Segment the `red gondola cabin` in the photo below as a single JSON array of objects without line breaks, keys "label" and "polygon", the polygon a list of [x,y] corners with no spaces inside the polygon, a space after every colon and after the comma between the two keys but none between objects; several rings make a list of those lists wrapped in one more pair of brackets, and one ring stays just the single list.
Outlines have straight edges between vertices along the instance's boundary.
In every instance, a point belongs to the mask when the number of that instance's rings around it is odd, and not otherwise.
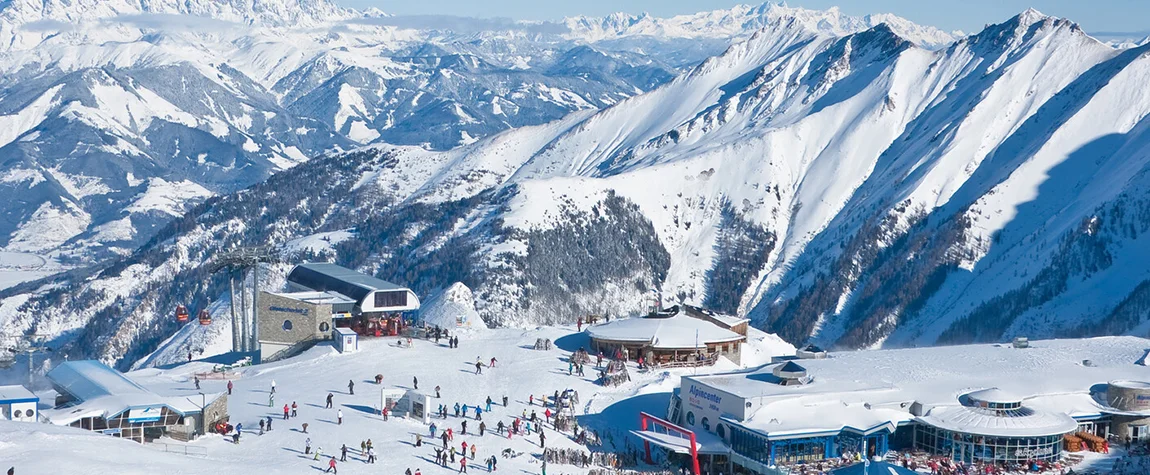
[{"label": "red gondola cabin", "polygon": [[178,305],[175,312],[176,318],[179,323],[186,323],[189,319],[189,314],[185,306],[181,305]]}]

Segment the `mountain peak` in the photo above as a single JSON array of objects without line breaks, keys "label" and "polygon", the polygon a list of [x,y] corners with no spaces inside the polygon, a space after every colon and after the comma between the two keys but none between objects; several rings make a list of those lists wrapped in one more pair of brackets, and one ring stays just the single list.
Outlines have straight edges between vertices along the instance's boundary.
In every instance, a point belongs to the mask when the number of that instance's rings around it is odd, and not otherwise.
[{"label": "mountain peak", "polygon": [[336,6],[331,0],[183,0],[176,2],[165,0],[11,0],[0,4],[0,19],[8,23],[23,24],[47,20],[71,23],[76,23],[89,20],[142,15],[189,15],[242,24],[278,27],[308,27],[361,16],[357,11]]}]

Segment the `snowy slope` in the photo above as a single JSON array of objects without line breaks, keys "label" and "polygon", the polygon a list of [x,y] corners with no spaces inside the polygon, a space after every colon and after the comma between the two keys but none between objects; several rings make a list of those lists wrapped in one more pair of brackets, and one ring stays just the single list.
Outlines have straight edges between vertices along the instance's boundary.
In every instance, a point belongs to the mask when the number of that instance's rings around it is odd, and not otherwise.
[{"label": "snowy slope", "polygon": [[[166,317],[176,304],[220,298],[225,282],[206,270],[217,251],[243,245],[280,245],[285,264],[306,259],[332,260],[409,286],[428,297],[460,282],[473,292],[475,309],[488,325],[524,327],[574,320],[588,314],[632,315],[658,302],[695,304],[746,317],[794,345],[811,340],[827,346],[863,347],[1001,340],[1015,335],[1044,336],[1146,333],[1150,278],[1144,271],[1147,197],[1145,119],[1150,103],[1145,91],[1147,46],[1118,50],[1089,37],[1075,24],[1030,10],[938,51],[918,46],[884,24],[840,38],[794,17],[771,20],[762,30],[649,92],[623,99],[600,111],[582,110],[545,124],[509,130],[448,151],[379,144],[297,165],[246,191],[224,196],[161,231],[157,240],[104,269],[61,281],[59,292],[22,288],[10,293],[31,298],[8,317],[13,328],[59,333],[74,351],[127,365],[150,353],[177,329]],[[58,305],[64,291],[93,298]]]},{"label": "snowy slope", "polygon": [[[460,466],[435,467],[431,460],[439,442],[429,436],[427,425],[394,417],[386,421],[372,411],[380,406],[380,386],[374,385],[373,376],[383,374],[383,388],[411,389],[415,377],[420,389],[431,395],[439,385],[442,396],[434,404],[484,405],[489,396],[495,404],[482,416],[488,431],[481,437],[471,409],[466,435],[461,434],[460,418],[432,419],[441,431],[449,427],[457,434],[452,444],[457,450],[463,441],[477,445],[477,460],[469,459],[471,471],[484,471],[482,460],[510,448],[514,456],[498,459],[500,472],[540,471],[538,435],[507,437],[493,434],[498,420],[508,424],[515,418],[534,411],[543,419],[542,397],[569,388],[579,392],[580,402],[575,411],[581,427],[599,432],[607,451],[623,451],[639,409],[657,414],[666,412],[671,390],[679,385],[679,376],[692,372],[683,368],[666,372],[640,372],[631,365],[632,382],[611,389],[594,384],[594,368],[587,367],[587,376],[567,376],[565,358],[587,341],[586,334],[565,328],[478,330],[462,335],[459,350],[417,339],[413,348],[396,348],[390,339],[362,340],[359,353],[339,354],[326,342],[294,358],[270,364],[241,368],[228,403],[231,422],[244,424],[239,446],[215,434],[186,445],[199,457],[158,452],[159,446],[144,446],[77,429],[0,421],[0,443],[5,463],[16,466],[17,473],[48,473],[61,470],[144,474],[159,470],[179,474],[297,473],[327,468],[326,456],[317,461],[301,453],[306,439],[328,456],[345,443],[349,448],[348,461],[339,463],[339,473],[401,473],[408,468],[430,475],[452,473]],[[161,395],[186,396],[199,403],[191,378],[194,372],[211,371],[212,363],[199,360],[162,369],[150,368],[131,372],[128,376]],[[558,432],[546,426],[546,447],[581,449],[569,434]],[[359,442],[370,438],[380,461],[368,466],[359,452]],[[226,381],[204,380],[200,388],[207,393],[226,392]],[[546,352],[530,349],[537,338],[551,338],[559,347]],[[474,375],[474,358],[497,359],[496,365]],[[586,474],[587,468],[551,463],[547,470]],[[298,404],[298,416],[287,422],[281,418],[283,404]],[[272,415],[272,430],[260,436],[257,421]],[[322,409],[326,394],[333,393],[334,409]],[[277,385],[273,406],[267,404],[272,380]],[[414,447],[414,434],[425,436],[422,447]],[[735,369],[728,367],[703,368],[702,372]],[[343,413],[343,424],[336,424],[337,409]],[[348,381],[354,382],[354,395],[348,394]],[[303,422],[309,425],[307,435],[300,432]],[[508,397],[508,406],[502,406],[502,397]],[[181,443],[161,441],[183,448]],[[537,403],[528,406],[529,396]]]}]

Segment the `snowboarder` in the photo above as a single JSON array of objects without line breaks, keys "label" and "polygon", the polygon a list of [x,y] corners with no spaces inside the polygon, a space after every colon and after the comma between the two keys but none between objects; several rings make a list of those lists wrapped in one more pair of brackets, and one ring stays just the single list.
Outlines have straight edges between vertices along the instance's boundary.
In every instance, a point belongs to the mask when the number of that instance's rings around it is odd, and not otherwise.
[{"label": "snowboarder", "polygon": [[304,454],[306,455],[311,453],[311,440],[310,438],[306,438],[305,443],[305,449]]},{"label": "snowboarder", "polygon": [[232,395],[233,385],[232,381],[229,380],[227,384],[228,396]]},{"label": "snowboarder", "polygon": [[263,419],[262,418],[259,422],[259,435],[264,435],[265,423]]},{"label": "snowboarder", "polygon": [[435,388],[435,392],[436,396],[437,399],[442,397],[441,396],[440,393],[441,389],[439,385],[438,384]]},{"label": "snowboarder", "polygon": [[194,376],[194,379],[195,389],[199,390],[200,388],[200,381],[198,377],[199,376]]},{"label": "snowboarder", "polygon": [[354,395],[354,382],[351,380],[349,380],[348,388],[349,390],[349,395]]},{"label": "snowboarder", "polygon": [[418,378],[413,376],[413,388],[414,390],[418,390]]},{"label": "snowboarder", "polygon": [[337,410],[337,425],[342,425],[342,421],[343,415],[341,408],[340,410]]},{"label": "snowboarder", "polygon": [[274,378],[271,382],[271,389],[270,393],[273,394],[275,393],[276,389],[276,384],[274,380]]},{"label": "snowboarder", "polygon": [[341,447],[341,457],[340,461],[342,462],[346,462],[347,452],[347,447],[344,443]]},{"label": "snowboarder", "polygon": [[333,406],[333,394],[329,393],[326,398],[326,407],[324,408],[332,408]]},{"label": "snowboarder", "polygon": [[298,407],[296,402],[294,400],[291,405],[291,417],[295,417],[298,415],[297,411]]},{"label": "snowboarder", "polygon": [[289,405],[285,404],[283,408],[283,419],[286,420],[289,418]]},{"label": "snowboarder", "polygon": [[331,472],[337,474],[338,470],[336,469],[337,463],[333,455],[330,459],[328,469],[324,471],[326,472],[324,473]]}]

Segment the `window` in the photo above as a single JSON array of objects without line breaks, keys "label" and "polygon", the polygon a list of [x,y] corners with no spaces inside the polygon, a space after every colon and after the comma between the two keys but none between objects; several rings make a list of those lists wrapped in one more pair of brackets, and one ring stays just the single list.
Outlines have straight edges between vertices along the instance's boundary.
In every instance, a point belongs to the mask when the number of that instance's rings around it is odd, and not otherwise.
[{"label": "window", "polygon": [[687,416],[687,421],[688,425],[693,426],[695,425],[695,416],[692,411],[688,411]]},{"label": "window", "polygon": [[322,332],[326,332],[330,330],[330,325],[326,322],[321,322],[319,325],[319,330]]},{"label": "window", "polygon": [[374,299],[375,307],[379,308],[396,307],[403,307],[407,306],[407,291],[381,291],[375,293]]},{"label": "window", "polygon": [[708,431],[710,431],[709,419],[706,417],[704,417],[701,422],[704,429]]},{"label": "window", "polygon": [[718,435],[722,440],[726,441],[726,430],[724,425],[720,424],[718,424],[716,430]]},{"label": "window", "polygon": [[293,323],[289,320],[285,320],[282,325],[283,330],[286,331],[291,331],[293,327]]},{"label": "window", "polygon": [[21,418],[23,414],[21,410],[16,410],[14,413],[14,418]]}]

